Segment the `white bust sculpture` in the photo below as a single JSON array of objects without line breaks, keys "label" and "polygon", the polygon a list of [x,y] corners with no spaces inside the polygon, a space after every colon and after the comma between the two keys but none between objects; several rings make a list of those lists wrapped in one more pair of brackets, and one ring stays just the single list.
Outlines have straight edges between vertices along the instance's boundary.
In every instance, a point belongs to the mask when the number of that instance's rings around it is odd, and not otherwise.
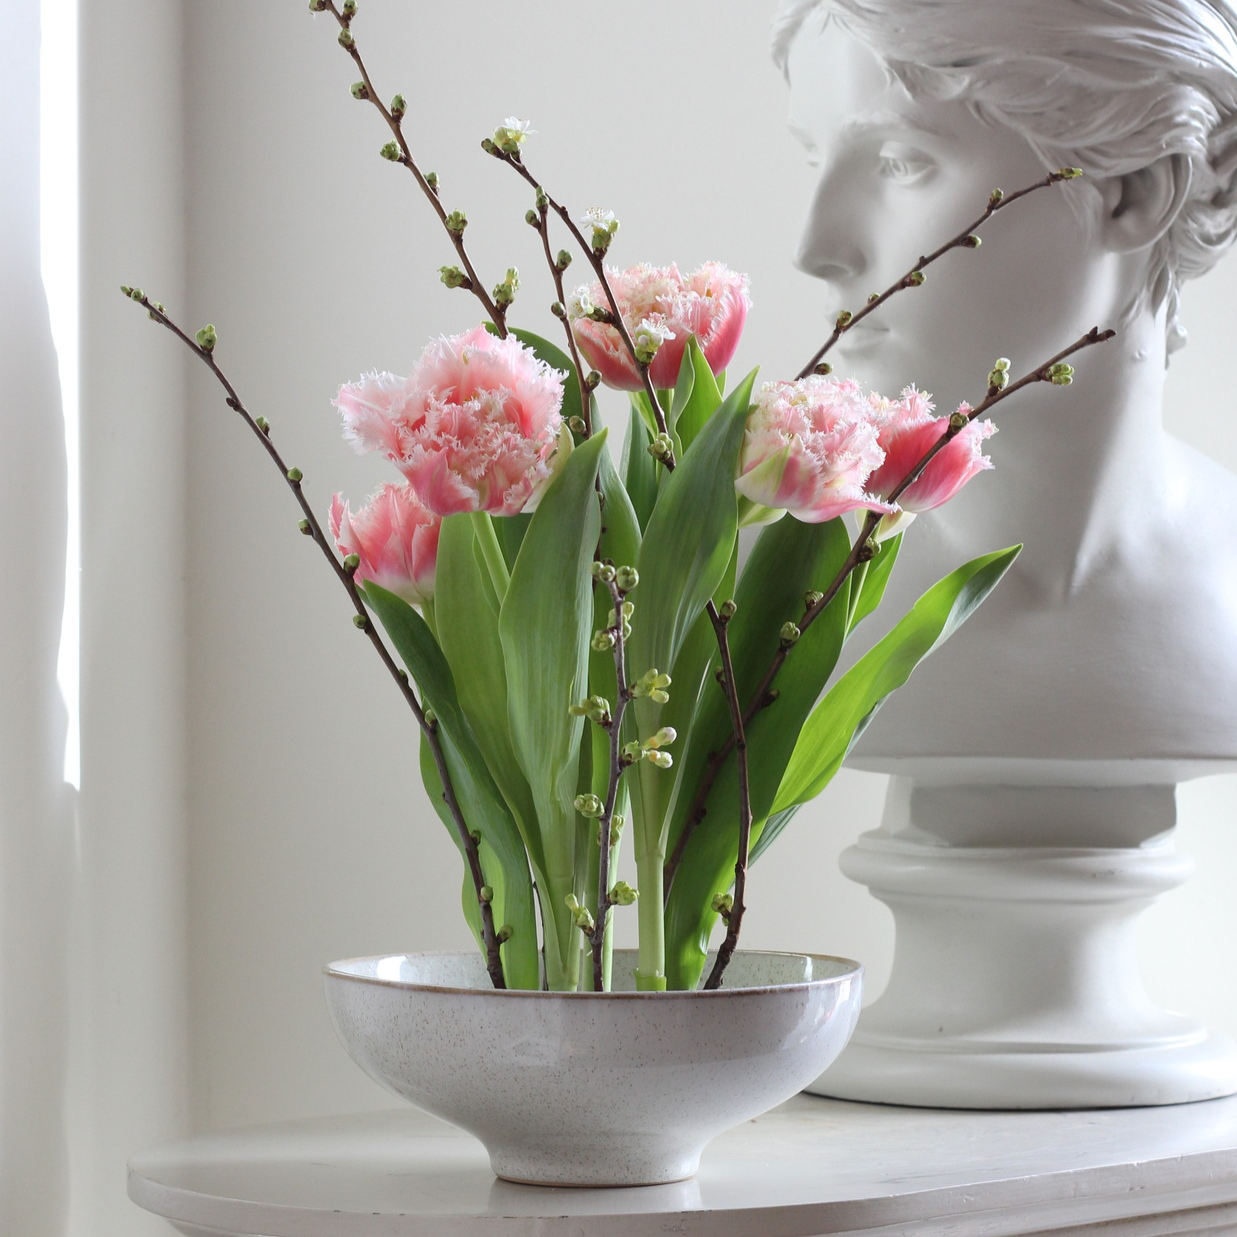
[{"label": "white bust sculpture", "polygon": [[978,252],[955,251],[929,269],[925,287],[901,293],[832,351],[834,369],[892,395],[910,382],[933,394],[940,412],[981,396],[994,359],[1008,355],[1015,376],[1037,365],[1094,326],[1118,328],[1118,338],[1080,354],[1072,387],[1037,386],[1001,406],[991,450],[998,471],[980,477],[949,505],[914,522],[896,576],[897,600],[906,604],[936,578],[977,553],[1022,541],[1026,549],[1005,581],[958,635],[928,660],[877,717],[858,750],[861,763],[910,756],[1182,761],[1237,757],[1237,477],[1163,431],[1161,409],[1168,353],[1185,340],[1177,320],[1180,284],[1210,268],[1232,242],[1237,224],[1237,10],[1226,0],[788,0],[775,21],[774,52],[791,85],[791,123],[821,171],[798,258],[801,268],[829,283],[828,314],[859,306],[980,213],[993,187],[1013,191],[1064,165],[1083,167],[1087,179],[1041,191],[992,219]]}]

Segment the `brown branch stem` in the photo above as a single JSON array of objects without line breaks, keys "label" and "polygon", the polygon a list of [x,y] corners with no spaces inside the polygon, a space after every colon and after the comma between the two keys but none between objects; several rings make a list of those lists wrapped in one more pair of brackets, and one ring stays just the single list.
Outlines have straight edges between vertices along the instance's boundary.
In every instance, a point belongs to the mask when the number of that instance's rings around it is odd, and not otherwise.
[{"label": "brown branch stem", "polygon": [[909,270],[881,293],[870,298],[864,307],[853,313],[844,310],[837,318],[833,332],[795,377],[801,379],[814,372],[823,358],[845,333],[874,312],[896,293],[923,284],[923,270],[951,250],[958,248],[976,248],[979,242],[971,243],[970,239],[994,214],[1030,194],[1063,181],[1076,179],[1078,174],[1073,169],[1064,169],[1050,173],[1041,180],[1008,195],[995,191],[990,197],[984,212],[971,224],[929,254],[920,256]]},{"label": "brown branch stem", "polygon": [[745,906],[745,891],[752,823],[752,818],[745,727],[728,639],[727,624],[710,599],[707,605],[707,611],[715,632],[720,653],[722,674],[721,681],[731,713],[732,735],[738,770],[740,818],[737,855],[732,900],[728,909],[721,912],[727,924],[726,935],[716,955],[714,965],[703,987],[706,991],[718,988],[737,945]]},{"label": "brown branch stem", "polygon": [[348,31],[351,41],[343,47],[355,64],[365,88],[365,98],[375,106],[390,130],[400,152],[397,162],[407,167],[438,217],[452,243],[461,264],[468,277],[467,289],[475,295],[501,337],[508,335],[504,309],[498,306],[486,290],[467,252],[462,236],[448,225],[448,212],[443,205],[436,188],[422,172],[414,158],[402,129],[402,114],[398,117],[383,103],[373,85],[365,64],[351,35],[351,17],[343,13],[336,5],[335,0],[324,0],[323,10],[331,12],[343,31]]},{"label": "brown branch stem", "polygon": [[[586,239],[566,207],[549,195],[528,169],[521,157],[494,147],[492,154],[513,169],[546,200],[548,206],[560,219],[586,257],[603,290],[611,309],[611,324],[617,330],[625,348],[639,372],[644,390],[648,398],[659,433],[668,433],[668,425],[665,412],[649,376],[649,366],[638,359],[634,342],[620,311],[605,269],[604,254],[599,254]],[[675,459],[671,455],[661,461],[668,470],[673,470]]]},{"label": "brown branch stem", "polygon": [[481,893],[486,884],[481,866],[477,842],[470,832],[457,799],[434,724],[428,719],[407,675],[397,665],[377,629],[353,578],[353,572],[336,557],[310,504],[304,496],[299,470],[289,468],[271,439],[269,428],[251,414],[215,358],[213,349],[198,344],[161,309],[144,296],[130,296],[147,310],[152,318],[173,333],[209,369],[225,392],[225,403],[239,415],[260,442],[290,488],[303,516],[301,527],[319,547],[352,602],[359,627],[365,632],[382,662],[404,696],[430,748],[443,788],[443,795],[459,837],[478,898],[488,972],[496,989],[505,987],[498,939],[494,927],[492,907]]},{"label": "brown branch stem", "polygon": [[[970,423],[986,415],[999,403],[1028,386],[1041,382],[1051,382],[1052,368],[1085,348],[1110,340],[1116,331],[1093,328],[1076,341],[1015,381],[1003,387],[989,386],[983,400],[955,424],[951,421],[946,430],[887,496],[887,501],[894,502],[922,473],[938,453]],[[705,815],[708,796],[734,745],[733,735],[711,755],[684,820],[684,826],[665,868],[664,886],[667,897],[691,836]],[[802,635],[825,610],[858,564],[873,555],[868,545],[882,518],[878,513],[868,511],[861,529],[840,569],[817,601],[808,607],[796,623]],[[794,646],[782,642],[743,712],[742,719],[745,726],[775,698],[771,694],[774,681]]]}]

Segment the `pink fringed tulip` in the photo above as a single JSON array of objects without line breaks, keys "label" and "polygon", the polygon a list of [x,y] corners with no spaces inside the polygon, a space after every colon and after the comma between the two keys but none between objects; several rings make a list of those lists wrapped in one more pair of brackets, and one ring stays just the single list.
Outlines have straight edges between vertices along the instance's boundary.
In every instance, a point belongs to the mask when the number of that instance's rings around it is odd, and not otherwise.
[{"label": "pink fringed tulip", "polygon": [[334,497],[330,512],[330,526],[339,551],[344,555],[355,554],[361,559],[354,577],[359,581],[372,581],[416,606],[432,599],[441,518],[426,510],[416,499],[408,485],[386,484],[362,508],[354,514],[338,493]]},{"label": "pink fringed tulip", "polygon": [[512,336],[500,340],[479,326],[466,334],[432,340],[409,379],[376,372],[341,388],[335,402],[343,417],[346,436],[361,450],[378,450],[398,466],[424,507],[438,515],[481,510],[496,515],[513,515],[532,507],[552,474],[551,460],[562,438],[563,377]]},{"label": "pink fringed tulip", "polygon": [[[750,304],[747,276],[735,273],[719,263],[711,262],[685,277],[675,265],[661,268],[641,264],[623,271],[607,268],[607,277],[618,303],[619,313],[633,338],[642,332],[645,339],[661,337],[649,363],[649,377],[655,388],[666,389],[674,387],[689,337],[695,336],[714,375],[727,367],[736,350]],[[600,283],[578,290],[567,309],[576,339],[589,364],[599,372],[606,385],[623,390],[639,390],[643,385],[637,365],[625,347],[617,329],[586,316],[596,305],[615,312]]]},{"label": "pink fringed tulip", "polygon": [[818,523],[859,508],[887,514],[898,510],[869,491],[868,478],[884,457],[877,440],[878,426],[871,403],[857,383],[813,375],[797,381],[764,384],[748,420],[736,481],[736,489],[749,500],[770,508],[785,509],[803,522]]},{"label": "pink fringed tulip", "polygon": [[[873,400],[882,418],[878,441],[885,454],[885,461],[868,479],[868,489],[887,498],[948,429],[949,419],[935,415],[930,400],[912,387],[908,387],[897,402]],[[990,420],[977,420],[971,422],[934,456],[920,476],[897,497],[901,513],[884,522],[880,531],[881,536],[890,535],[916,514],[937,507],[950,499],[978,472],[992,467],[991,461],[982,454],[982,443],[998,429]],[[972,409],[963,403],[957,411],[965,415]]]}]

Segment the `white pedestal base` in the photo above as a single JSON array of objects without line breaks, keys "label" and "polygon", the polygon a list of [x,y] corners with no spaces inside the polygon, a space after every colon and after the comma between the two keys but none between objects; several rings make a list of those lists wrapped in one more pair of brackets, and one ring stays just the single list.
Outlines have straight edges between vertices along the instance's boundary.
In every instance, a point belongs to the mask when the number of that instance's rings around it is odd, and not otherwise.
[{"label": "white pedestal base", "polygon": [[[896,955],[887,991],[861,1017],[857,1032],[840,1059],[809,1091],[840,1098],[950,1108],[1045,1109],[1158,1105],[1214,1098],[1237,1093],[1237,1045],[1186,1016],[1161,1011],[1148,998],[1139,975],[1134,940],[1134,920],[1156,897],[1186,880],[1191,866],[1166,834],[1174,823],[1172,786],[1016,787],[995,785],[937,786],[895,779],[882,826],[843,854],[842,869],[892,908],[896,925]],[[1102,845],[1060,845],[1068,837]],[[998,838],[1024,844],[992,846]]]}]

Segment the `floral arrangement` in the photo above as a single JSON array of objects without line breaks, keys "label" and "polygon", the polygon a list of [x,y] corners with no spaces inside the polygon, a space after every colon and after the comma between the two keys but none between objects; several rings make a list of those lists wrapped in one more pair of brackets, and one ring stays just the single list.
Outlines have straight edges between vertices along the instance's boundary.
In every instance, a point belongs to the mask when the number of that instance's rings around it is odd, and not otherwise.
[{"label": "floral arrangement", "polygon": [[[534,191],[527,215],[554,280],[563,346],[508,323],[520,280],[513,268],[488,291],[467,253],[465,213],[445,208],[436,176],[422,171],[404,134],[405,99],[380,102],[352,34],[355,0],[311,0],[312,11],[331,13],[360,76],[351,93],[375,106],[393,135],[381,155],[410,171],[457,253],[440,278],[480,301],[485,325],[430,342],[407,378],[376,371],[340,388],[335,403],[352,446],[384,456],[399,474],[356,510],[337,493],[325,531],[261,417],[251,414],[218,364],[212,325],[190,336],[139,289],[123,288],[211,368],[227,397],[280,469],[302,510],[301,530],[320,545],[421,730],[420,770],[431,801],[465,861],[463,908],[496,987],[608,990],[614,915],[634,905],[639,924],[638,989],[697,987],[718,925],[725,931],[704,986],[718,987],[741,933],[747,868],[833,776],[872,713],[990,592],[1019,551],[1017,546],[973,559],[942,580],[841,676],[834,673],[844,644],[880,603],[909,521],[948,500],[991,462],[982,454],[994,405],[1033,382],[1070,383],[1070,355],[1111,335],[1096,329],[1016,381],[998,359],[979,402],[938,417],[928,397],[911,387],[890,400],[832,375],[824,356],[843,334],[891,297],[922,285],[926,267],[951,250],[978,247],[978,227],[1021,196],[1080,174],[1065,168],[1010,196],[995,190],[979,218],[855,312],[841,312],[829,337],[794,379],[757,384],[754,372],[729,385],[725,377],[750,309],[747,278],[713,262],[685,275],[676,266],[615,268],[606,261],[620,225],[608,209],[576,215],[547,192],[524,158],[529,124],[510,117],[481,146]],[[598,397],[600,387],[628,394],[622,452],[612,452]],[[575,256],[589,264],[592,278],[570,292],[563,279]],[[637,887],[615,877],[620,850],[632,846]],[[758,526],[740,568],[739,530]],[[561,229],[574,250],[554,248],[551,229]]]}]

